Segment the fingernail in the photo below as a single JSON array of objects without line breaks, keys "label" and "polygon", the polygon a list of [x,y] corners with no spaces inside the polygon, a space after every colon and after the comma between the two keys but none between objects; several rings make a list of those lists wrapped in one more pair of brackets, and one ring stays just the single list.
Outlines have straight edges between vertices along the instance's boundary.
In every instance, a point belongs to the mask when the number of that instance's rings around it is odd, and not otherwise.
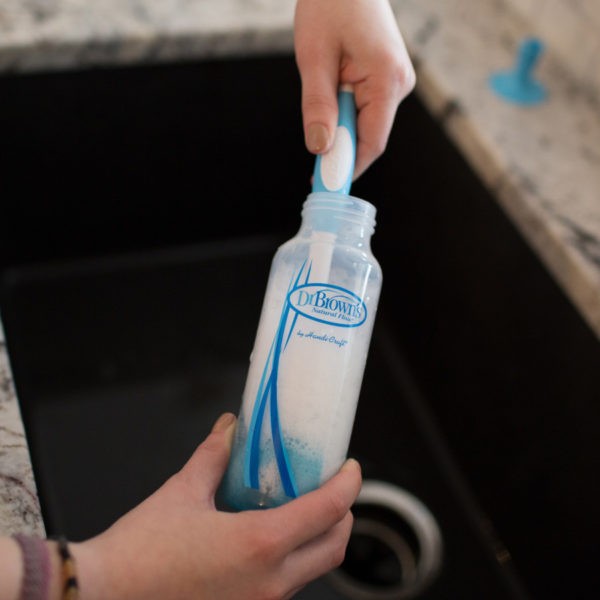
[{"label": "fingernail", "polygon": [[321,153],[327,148],[329,139],[328,130],[323,124],[317,123],[313,123],[308,127],[306,144],[307,143],[308,150],[314,153]]},{"label": "fingernail", "polygon": [[358,461],[352,458],[350,458],[345,461],[340,470],[341,471],[347,471],[356,470],[361,471],[361,469],[360,465]]},{"label": "fingernail", "polygon": [[235,422],[236,418],[234,414],[230,413],[223,413],[215,423],[212,430],[214,432],[224,432]]}]

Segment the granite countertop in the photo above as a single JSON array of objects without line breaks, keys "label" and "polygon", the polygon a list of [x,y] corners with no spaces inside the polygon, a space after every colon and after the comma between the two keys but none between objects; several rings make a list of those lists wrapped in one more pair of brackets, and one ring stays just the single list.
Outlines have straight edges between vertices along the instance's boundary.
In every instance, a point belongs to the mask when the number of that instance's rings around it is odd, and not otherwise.
[{"label": "granite countertop", "polygon": [[[574,81],[548,45],[534,74],[550,90],[547,102],[527,108],[506,103],[491,92],[486,82],[492,72],[512,68],[519,43],[530,34],[530,26],[502,0],[490,2],[467,2],[460,0],[390,0],[417,70],[417,93],[447,131],[595,333],[600,337],[600,109],[596,99]],[[216,56],[292,53],[294,0],[4,0],[0,1],[0,73],[21,73],[179,60],[195,60]],[[23,529],[40,533],[44,531],[26,442],[0,323],[0,534]]]},{"label": "granite countertop", "polygon": [[33,475],[28,446],[11,373],[3,329],[0,321],[0,534],[11,534],[21,531],[33,534],[45,535],[45,528],[42,519],[35,481]]}]

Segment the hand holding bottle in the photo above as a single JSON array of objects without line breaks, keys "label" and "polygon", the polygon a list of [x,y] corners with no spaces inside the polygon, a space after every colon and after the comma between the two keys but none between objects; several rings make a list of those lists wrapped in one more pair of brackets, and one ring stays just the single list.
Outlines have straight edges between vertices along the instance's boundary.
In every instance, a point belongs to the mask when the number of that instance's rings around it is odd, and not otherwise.
[{"label": "hand holding bottle", "polygon": [[352,526],[351,507],[361,487],[360,466],[354,461],[348,461],[336,476],[319,489],[283,506],[266,511],[222,512],[215,508],[214,495],[228,461],[235,417],[227,412],[215,425],[211,433],[197,449],[184,467],[151,496],[120,519],[104,533],[86,542],[70,545],[78,566],[82,596],[87,600],[103,599],[156,600],[211,598],[222,600],[254,600],[258,598],[288,599],[308,583],[341,563]]}]

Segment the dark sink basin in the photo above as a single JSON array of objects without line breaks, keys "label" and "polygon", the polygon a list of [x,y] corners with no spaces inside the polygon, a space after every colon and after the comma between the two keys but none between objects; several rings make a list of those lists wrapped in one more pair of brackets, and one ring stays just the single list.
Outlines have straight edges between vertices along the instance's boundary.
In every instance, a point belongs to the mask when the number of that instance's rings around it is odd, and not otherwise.
[{"label": "dark sink basin", "polygon": [[[285,56],[0,79],[0,150],[4,162],[0,306],[48,532],[80,539],[95,534],[143,498],[183,463],[223,410],[237,412],[270,262],[276,247],[296,231],[313,164],[303,145],[299,109],[299,83],[293,58]],[[373,249],[384,270],[384,285],[350,450],[363,464],[365,480],[388,483],[418,499],[438,523],[443,549],[438,570],[426,585],[398,597],[433,599],[591,598],[597,590],[600,527],[592,519],[599,501],[600,348],[597,340],[414,94],[401,107],[387,152],[353,188],[354,194],[372,201],[379,209]],[[381,591],[402,579],[423,554],[406,522],[395,524],[411,557],[400,569],[388,571],[389,552],[373,541],[353,540],[345,568],[351,584]],[[354,597],[333,578],[322,578],[297,596],[316,600]],[[394,520],[378,507],[376,518]]]}]

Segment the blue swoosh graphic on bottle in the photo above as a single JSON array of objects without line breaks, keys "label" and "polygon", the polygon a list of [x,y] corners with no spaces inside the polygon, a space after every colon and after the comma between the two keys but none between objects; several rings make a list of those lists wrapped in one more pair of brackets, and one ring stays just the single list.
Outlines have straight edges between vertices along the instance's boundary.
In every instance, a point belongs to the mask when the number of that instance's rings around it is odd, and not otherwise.
[{"label": "blue swoosh graphic on bottle", "polygon": [[[297,287],[306,265],[306,261],[300,268],[296,277],[292,277],[288,289],[274,340],[271,345],[263,371],[255,400],[246,446],[244,461],[244,482],[246,486],[258,490],[260,483],[259,479],[260,463],[260,441],[267,401],[269,402],[271,431],[273,441],[274,451],[284,493],[289,497],[294,498],[298,496],[297,486],[284,442],[279,418],[277,386],[280,356],[287,346],[298,316],[296,312],[292,311],[293,316],[291,324],[287,327],[290,314],[289,291]],[[309,265],[307,270],[304,283],[308,283],[311,269]],[[286,328],[288,329],[287,336],[283,344]]]}]

